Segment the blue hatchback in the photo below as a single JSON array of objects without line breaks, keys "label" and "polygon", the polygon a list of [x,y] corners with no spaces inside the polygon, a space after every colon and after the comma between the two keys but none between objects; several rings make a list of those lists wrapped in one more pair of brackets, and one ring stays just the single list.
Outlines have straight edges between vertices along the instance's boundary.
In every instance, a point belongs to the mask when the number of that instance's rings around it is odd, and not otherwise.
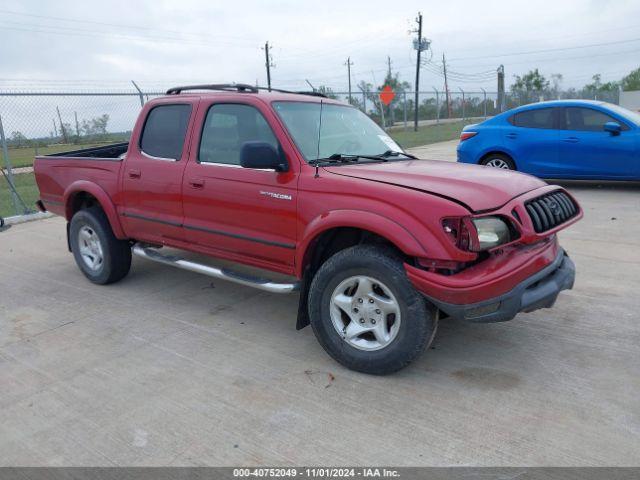
[{"label": "blue hatchback", "polygon": [[483,165],[520,171],[544,178],[577,179],[640,180],[640,114],[615,105],[594,101],[568,100],[536,103],[507,111],[479,124],[466,126],[462,131],[457,151],[458,162]]}]

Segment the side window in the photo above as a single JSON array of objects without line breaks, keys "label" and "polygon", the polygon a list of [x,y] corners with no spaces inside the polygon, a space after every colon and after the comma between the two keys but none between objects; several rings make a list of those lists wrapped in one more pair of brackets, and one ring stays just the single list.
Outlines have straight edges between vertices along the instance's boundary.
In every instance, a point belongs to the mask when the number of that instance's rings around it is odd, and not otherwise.
[{"label": "side window", "polygon": [[160,105],[152,109],[148,114],[141,137],[140,144],[141,150],[146,154],[155,157],[166,159],[179,160],[182,154],[188,124],[191,111],[191,106],[186,104],[177,104],[173,105]]},{"label": "side window", "polygon": [[608,122],[615,122],[621,124],[623,131],[628,129],[625,124],[600,111],[588,108],[576,107],[567,107],[565,110],[566,130],[570,130],[583,131],[604,132],[604,124]]},{"label": "side window", "polygon": [[209,108],[204,124],[199,148],[198,161],[202,163],[218,163],[236,165],[240,165],[240,151],[245,141],[257,141],[266,142],[278,149],[279,144],[272,130],[263,116],[255,107],[242,104],[215,104]]},{"label": "side window", "polygon": [[554,129],[554,117],[552,108],[542,108],[540,109],[533,109],[517,113],[512,117],[511,122],[515,126],[527,128],[548,129]]}]

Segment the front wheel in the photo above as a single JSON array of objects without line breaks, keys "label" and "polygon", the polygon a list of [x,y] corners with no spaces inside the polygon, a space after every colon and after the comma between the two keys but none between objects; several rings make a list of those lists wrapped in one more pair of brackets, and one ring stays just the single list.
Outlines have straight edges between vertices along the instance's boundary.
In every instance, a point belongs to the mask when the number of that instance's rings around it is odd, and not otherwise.
[{"label": "front wheel", "polygon": [[437,310],[429,306],[425,300],[413,287],[407,277],[401,260],[392,249],[371,245],[360,245],[343,250],[326,261],[317,272],[311,284],[309,298],[309,312],[312,328],[321,345],[333,358],[350,369],[372,374],[385,374],[397,371],[411,363],[433,340],[437,327]]}]

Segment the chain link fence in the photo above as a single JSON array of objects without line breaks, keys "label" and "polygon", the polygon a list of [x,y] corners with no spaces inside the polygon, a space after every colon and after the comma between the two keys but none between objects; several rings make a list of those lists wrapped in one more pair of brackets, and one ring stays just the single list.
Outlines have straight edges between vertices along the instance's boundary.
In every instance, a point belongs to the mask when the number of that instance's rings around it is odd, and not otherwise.
[{"label": "chain link fence", "polygon": [[[141,107],[147,101],[165,93],[158,91],[134,91],[86,91],[64,92],[20,91],[0,91],[0,138],[2,157],[2,178],[0,182],[0,217],[32,213],[38,194],[32,168],[34,156],[43,155],[128,140]],[[575,97],[575,92],[568,93],[530,92],[519,94],[507,93],[502,96],[482,89],[473,91],[459,89],[446,92],[433,89],[418,92],[418,118],[421,129],[434,124],[482,120],[505,110],[529,103],[553,99]],[[355,89],[350,92],[326,90],[329,95],[358,107],[389,132],[411,129],[415,113],[415,91],[397,91],[390,105],[384,105],[380,100],[379,91],[363,91]],[[617,91],[604,98],[590,98],[618,103]]]}]

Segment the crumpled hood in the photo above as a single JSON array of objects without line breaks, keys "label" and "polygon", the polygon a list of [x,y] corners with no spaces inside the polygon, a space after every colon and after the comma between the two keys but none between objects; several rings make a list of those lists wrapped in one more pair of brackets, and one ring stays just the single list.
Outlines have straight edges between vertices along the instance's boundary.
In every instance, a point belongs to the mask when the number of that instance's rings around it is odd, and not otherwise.
[{"label": "crumpled hood", "polygon": [[422,160],[412,160],[408,161],[391,161],[384,163],[336,166],[329,166],[324,169],[335,174],[411,188],[444,197],[465,205],[471,210],[476,212],[494,209],[502,206],[515,197],[545,185],[546,183],[534,177],[520,173],[489,167],[442,161]]}]

